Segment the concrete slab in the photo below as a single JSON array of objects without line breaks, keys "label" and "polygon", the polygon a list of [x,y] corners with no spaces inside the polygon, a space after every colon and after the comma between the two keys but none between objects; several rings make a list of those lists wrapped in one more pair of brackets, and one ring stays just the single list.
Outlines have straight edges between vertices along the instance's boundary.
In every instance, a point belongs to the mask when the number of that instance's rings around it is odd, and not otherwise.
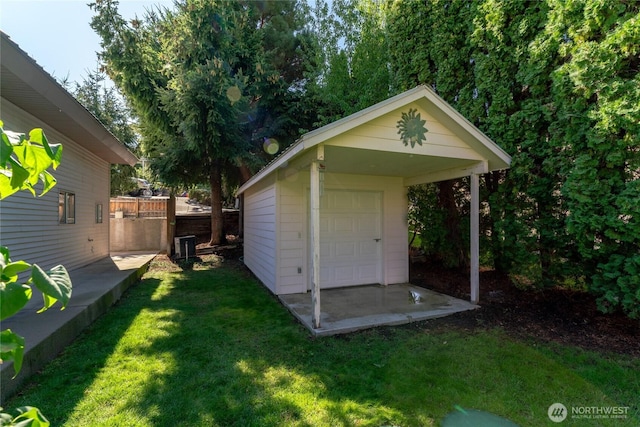
[{"label": "concrete slab", "polygon": [[0,406],[18,389],[27,378],[38,371],[68,345],[78,335],[118,300],[127,288],[140,279],[157,253],[140,252],[117,253],[86,266],[69,272],[73,286],[71,299],[65,310],[60,311],[59,304],[42,313],[36,313],[42,306],[42,297],[40,292],[34,289],[32,298],[19,313],[2,322],[2,330],[9,329],[25,338],[26,343],[22,369],[16,379],[11,379],[15,373],[11,362],[0,365]]},{"label": "concrete slab", "polygon": [[312,327],[311,317],[312,309],[310,292],[303,294],[280,295],[279,298],[295,317],[316,336],[325,336],[346,333],[368,328],[387,325],[399,325],[449,315],[457,312],[475,309],[480,307],[469,302],[409,284],[397,284],[388,286],[372,285],[320,290],[321,308],[321,326],[318,330]]}]

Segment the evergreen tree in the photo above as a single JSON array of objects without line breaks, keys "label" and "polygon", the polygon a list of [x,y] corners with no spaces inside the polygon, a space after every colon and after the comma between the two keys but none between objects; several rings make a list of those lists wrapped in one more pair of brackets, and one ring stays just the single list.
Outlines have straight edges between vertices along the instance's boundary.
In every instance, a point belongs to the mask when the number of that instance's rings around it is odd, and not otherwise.
[{"label": "evergreen tree", "polygon": [[385,23],[386,7],[384,3],[376,0],[336,0],[329,6],[328,2],[318,1],[313,12],[313,20],[309,25],[318,46],[316,59],[311,81],[306,95],[316,106],[316,119],[314,126],[319,127],[361,110],[386,99],[395,93],[391,87],[391,78],[389,66],[389,48],[386,37]]},{"label": "evergreen tree", "polygon": [[211,190],[212,214],[212,244],[222,243],[222,193],[223,177],[229,182],[246,180],[253,171],[295,138],[299,127],[305,127],[305,115],[295,110],[304,82],[305,35],[299,15],[301,8],[295,1],[232,2],[208,0],[186,0],[176,2],[173,10],[150,10],[143,21],[136,19],[129,23],[125,22],[117,12],[117,0],[100,0],[90,5],[96,12],[91,24],[102,39],[102,57],[109,75],[131,103],[139,118],[144,152],[151,160],[151,166],[166,183],[174,185],[207,184]]},{"label": "evergreen tree", "polygon": [[603,2],[590,1],[577,3],[552,2],[550,18],[545,29],[545,35],[561,40],[558,51],[564,62],[553,73],[553,91],[556,109],[552,143],[561,148],[572,161],[565,170],[566,178],[561,188],[567,205],[566,227],[576,247],[583,273],[591,290],[599,296],[599,307],[604,311],[611,311],[621,308],[632,317],[640,317],[640,77],[638,70],[640,63],[640,4],[632,2]]},{"label": "evergreen tree", "polygon": [[[583,284],[600,297],[600,309],[609,311],[621,308],[632,317],[640,316],[640,228],[639,224],[640,134],[640,83],[638,73],[640,42],[640,11],[637,4],[598,1],[568,2],[557,1],[537,2],[481,0],[468,1],[394,2],[386,18],[394,85],[404,90],[418,83],[429,84],[447,101],[513,156],[512,169],[485,176],[483,190],[490,202],[490,215],[480,222],[488,227],[483,231],[496,267],[511,273],[513,278],[544,286],[566,283]],[[442,218],[464,214],[464,205],[457,204],[457,215],[450,209]],[[444,207],[437,197],[423,196],[436,207]],[[431,187],[440,198],[442,187]],[[437,230],[447,229],[440,223]]]},{"label": "evergreen tree", "polygon": [[[106,75],[98,69],[89,73],[82,83],[76,83],[74,88],[70,89],[78,101],[88,110],[131,151],[135,153],[138,151],[137,135],[134,130],[132,113],[118,94],[115,88],[106,84]],[[138,176],[135,167],[128,165],[111,165],[111,196],[123,195],[137,187],[130,178]]]},{"label": "evergreen tree", "polygon": [[[472,121],[477,112],[476,93],[470,42],[474,5],[468,2],[394,2],[387,17],[388,35],[394,86],[402,90],[406,90],[421,84],[429,86],[455,108]],[[422,195],[425,199],[420,204],[431,201],[427,208],[441,214],[429,216],[430,226],[442,232],[425,235],[424,240],[428,253],[443,260],[451,267],[467,267],[469,263],[468,246],[468,233],[463,232],[468,226],[468,198],[463,196],[469,192],[465,181],[448,180],[411,191],[410,196]]]}]

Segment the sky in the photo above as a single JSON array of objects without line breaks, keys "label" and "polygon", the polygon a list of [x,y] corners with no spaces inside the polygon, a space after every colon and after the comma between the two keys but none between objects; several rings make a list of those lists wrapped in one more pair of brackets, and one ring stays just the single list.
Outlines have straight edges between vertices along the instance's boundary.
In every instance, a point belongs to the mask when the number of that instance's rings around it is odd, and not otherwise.
[{"label": "sky", "polygon": [[[0,0],[0,29],[10,37],[23,50],[50,74],[59,80],[68,77],[69,82],[82,82],[90,70],[95,72],[97,65],[97,53],[100,49],[100,39],[89,24],[94,12],[86,5],[95,0]],[[128,21],[135,16],[144,17],[145,10],[155,5],[172,6],[173,0],[119,0],[119,13]]]}]

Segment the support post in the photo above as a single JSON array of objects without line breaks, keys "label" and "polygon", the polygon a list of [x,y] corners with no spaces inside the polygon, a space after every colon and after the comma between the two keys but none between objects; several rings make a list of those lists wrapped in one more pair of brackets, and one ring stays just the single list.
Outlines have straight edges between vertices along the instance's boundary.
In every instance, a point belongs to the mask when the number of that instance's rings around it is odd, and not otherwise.
[{"label": "support post", "polygon": [[470,204],[470,299],[472,303],[477,304],[479,301],[479,201],[479,174],[471,174],[470,177],[471,197]]},{"label": "support post", "polygon": [[324,159],[324,148],[321,144],[317,149],[317,160],[311,162],[310,171],[310,215],[312,262],[312,284],[311,288],[312,310],[312,327],[316,329],[320,328],[321,324],[320,287],[320,166],[319,162]]},{"label": "support post", "polygon": [[239,233],[238,237],[243,240],[244,234],[244,193],[243,193],[239,195],[238,200],[239,217],[238,222],[238,233]]}]

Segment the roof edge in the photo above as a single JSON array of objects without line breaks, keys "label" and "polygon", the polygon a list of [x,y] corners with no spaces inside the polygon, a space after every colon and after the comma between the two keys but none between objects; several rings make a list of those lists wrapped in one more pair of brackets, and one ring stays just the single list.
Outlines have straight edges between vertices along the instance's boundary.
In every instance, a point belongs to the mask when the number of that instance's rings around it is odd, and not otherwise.
[{"label": "roof edge", "polygon": [[420,85],[343,118],[302,135],[298,140],[271,162],[264,167],[241,186],[235,194],[240,195],[263,178],[276,171],[281,165],[290,160],[299,153],[315,146],[337,135],[403,106],[420,99],[425,98],[441,111],[457,123],[474,138],[480,142],[508,166],[511,164],[511,156],[428,86]]},{"label": "roof edge", "polygon": [[[65,89],[46,71],[4,32],[0,31],[0,36],[2,44],[0,51],[2,55],[2,66],[21,80],[41,97],[54,105],[59,106],[60,111],[71,121],[88,133],[100,144],[114,154],[115,158],[105,160],[119,160],[119,163],[134,165],[138,162],[138,158],[86,108],[72,95]],[[89,151],[93,151],[85,140],[75,141]],[[55,124],[48,123],[52,128],[56,128]],[[12,60],[6,60],[8,56]]]}]

